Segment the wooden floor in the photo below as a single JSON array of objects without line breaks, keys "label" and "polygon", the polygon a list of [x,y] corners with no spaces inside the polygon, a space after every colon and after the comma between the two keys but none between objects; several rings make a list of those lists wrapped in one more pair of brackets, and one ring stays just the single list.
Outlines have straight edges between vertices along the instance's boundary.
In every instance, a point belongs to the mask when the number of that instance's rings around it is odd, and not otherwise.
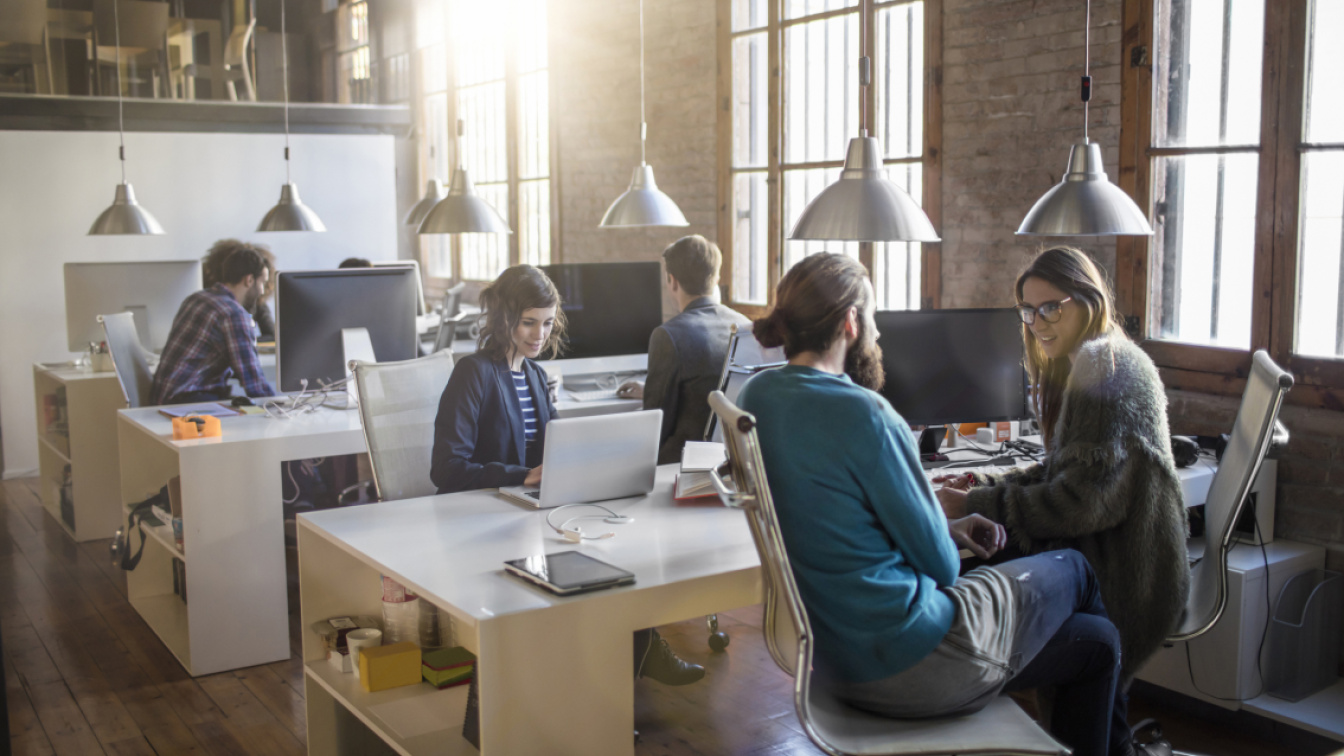
[{"label": "wooden floor", "polygon": [[[12,747],[15,754],[302,754],[306,752],[302,668],[297,644],[298,618],[290,617],[295,654],[288,661],[191,679],[126,602],[124,575],[109,563],[106,540],[77,544],[42,509],[35,490],[36,478],[0,484],[0,626]],[[663,634],[684,657],[707,666],[707,679],[695,685],[672,689],[647,680],[637,681],[636,726],[641,735],[635,751],[642,756],[775,756],[818,753],[802,732],[793,711],[790,680],[773,665],[761,640],[758,607],[719,616],[732,641],[728,653],[710,654],[702,619],[663,628]],[[1157,712],[1136,700],[1132,719],[1159,715],[1176,745],[1184,750],[1229,756],[1295,756],[1302,752],[1204,724],[1171,712]],[[296,606],[294,569],[290,563],[291,606]]]}]

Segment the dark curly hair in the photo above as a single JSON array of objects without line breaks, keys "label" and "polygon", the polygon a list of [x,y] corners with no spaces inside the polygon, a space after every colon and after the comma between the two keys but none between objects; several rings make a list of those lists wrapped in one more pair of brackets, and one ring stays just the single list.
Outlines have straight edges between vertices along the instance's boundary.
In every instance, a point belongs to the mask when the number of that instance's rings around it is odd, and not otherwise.
[{"label": "dark curly hair", "polygon": [[481,292],[480,301],[482,309],[480,334],[477,349],[491,357],[507,358],[513,347],[512,335],[520,320],[523,312],[529,309],[556,307],[553,329],[542,348],[542,354],[548,353],[553,358],[559,354],[565,331],[566,323],[560,295],[554,284],[544,272],[534,266],[522,264],[508,268],[491,284]]},{"label": "dark curly hair", "polygon": [[[218,283],[235,283],[248,273],[258,274],[251,264],[241,265],[245,272],[234,281],[229,281],[226,262],[231,255],[241,250],[248,250],[260,256],[265,265],[273,274],[276,270],[277,258],[266,246],[233,239],[223,239],[216,242],[202,259],[203,288],[209,288]],[[277,278],[273,275],[269,277],[263,297],[268,297],[273,293]]]}]

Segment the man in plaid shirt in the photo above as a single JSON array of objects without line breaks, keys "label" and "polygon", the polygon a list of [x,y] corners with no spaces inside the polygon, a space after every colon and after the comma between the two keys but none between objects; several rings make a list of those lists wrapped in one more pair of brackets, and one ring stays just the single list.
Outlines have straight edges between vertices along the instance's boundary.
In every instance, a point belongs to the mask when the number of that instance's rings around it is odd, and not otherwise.
[{"label": "man in plaid shirt", "polygon": [[271,272],[266,258],[256,246],[234,241],[237,248],[224,259],[221,281],[188,297],[179,309],[153,381],[151,400],[156,405],[203,402],[227,399],[232,392],[228,380],[236,375],[249,397],[275,396],[276,392],[262,372],[256,349],[252,311],[264,292]]}]

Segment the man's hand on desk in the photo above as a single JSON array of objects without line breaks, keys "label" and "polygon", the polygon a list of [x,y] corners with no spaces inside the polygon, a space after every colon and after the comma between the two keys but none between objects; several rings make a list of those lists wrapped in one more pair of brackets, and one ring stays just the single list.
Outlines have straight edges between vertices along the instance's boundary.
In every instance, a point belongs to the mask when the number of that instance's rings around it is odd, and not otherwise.
[{"label": "man's hand on desk", "polygon": [[968,549],[977,557],[987,559],[1006,545],[1007,540],[1005,527],[976,513],[962,518],[949,520],[949,532],[958,547]]},{"label": "man's hand on desk", "polygon": [[629,380],[619,386],[617,390],[617,397],[624,399],[643,399],[644,382],[639,380]]},{"label": "man's hand on desk", "polygon": [[530,469],[523,483],[524,486],[531,487],[539,487],[542,477],[542,466]]},{"label": "man's hand on desk", "polygon": [[967,495],[966,491],[946,486],[936,491],[936,495],[948,520],[955,520],[966,517],[966,501]]}]

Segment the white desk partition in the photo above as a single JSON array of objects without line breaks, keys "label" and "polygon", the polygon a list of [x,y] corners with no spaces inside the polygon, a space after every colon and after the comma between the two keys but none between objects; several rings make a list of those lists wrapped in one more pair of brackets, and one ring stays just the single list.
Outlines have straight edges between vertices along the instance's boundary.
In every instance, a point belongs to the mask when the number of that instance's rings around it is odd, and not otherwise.
[{"label": "white desk partition", "polygon": [[[400,753],[477,753],[461,736],[466,693],[462,687],[439,692],[425,683],[370,694],[325,661],[321,641],[310,629],[312,623],[334,615],[381,614],[379,575],[389,575],[450,616],[455,642],[477,654],[482,754],[633,754],[633,631],[757,603],[762,598],[759,562],[743,512],[716,506],[676,506],[670,497],[677,466],[660,466],[654,491],[648,496],[603,503],[635,519],[629,525],[609,525],[616,537],[578,546],[564,541],[544,524],[545,512],[514,504],[487,490],[306,514],[299,516],[299,557],[309,754],[352,752],[338,737],[342,710],[356,717]],[[503,572],[503,560],[576,549],[635,573],[635,585],[570,597],[558,597]]]}]

